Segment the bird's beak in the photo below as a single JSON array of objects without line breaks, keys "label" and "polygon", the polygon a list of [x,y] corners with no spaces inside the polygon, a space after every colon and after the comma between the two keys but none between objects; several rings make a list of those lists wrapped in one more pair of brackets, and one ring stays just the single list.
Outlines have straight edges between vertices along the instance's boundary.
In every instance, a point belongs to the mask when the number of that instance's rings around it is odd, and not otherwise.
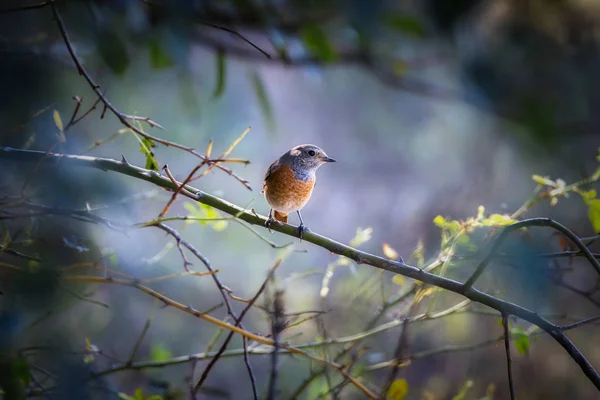
[{"label": "bird's beak", "polygon": [[332,158],[325,156],[320,159],[324,162],[336,162],[336,160]]}]

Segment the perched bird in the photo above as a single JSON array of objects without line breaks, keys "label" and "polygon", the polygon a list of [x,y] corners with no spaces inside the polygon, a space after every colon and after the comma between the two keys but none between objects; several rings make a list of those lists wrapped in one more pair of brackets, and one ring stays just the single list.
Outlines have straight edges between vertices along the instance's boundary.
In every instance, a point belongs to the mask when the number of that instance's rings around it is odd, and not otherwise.
[{"label": "perched bird", "polygon": [[287,224],[289,213],[296,211],[301,222],[298,228],[298,234],[301,240],[305,227],[300,212],[310,199],[316,180],[316,171],[322,164],[337,161],[329,157],[324,151],[315,145],[303,144],[291,149],[270,165],[264,179],[262,192],[271,208],[266,226],[270,228],[273,218]]}]

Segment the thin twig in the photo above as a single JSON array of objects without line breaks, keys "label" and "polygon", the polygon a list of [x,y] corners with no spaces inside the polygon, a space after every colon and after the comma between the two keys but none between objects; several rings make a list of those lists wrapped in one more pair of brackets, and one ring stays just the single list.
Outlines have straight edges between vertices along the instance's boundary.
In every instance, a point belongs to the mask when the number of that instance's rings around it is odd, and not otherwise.
[{"label": "thin twig", "polygon": [[390,388],[395,379],[397,373],[401,362],[403,358],[402,354],[407,345],[407,336],[408,318],[406,318],[403,323],[401,332],[399,336],[398,343],[396,349],[394,353],[394,358],[396,362],[389,374],[387,381],[382,392],[381,391],[380,399],[385,399]]},{"label": "thin twig", "polygon": [[47,6],[52,2],[50,1],[45,1],[40,3],[22,6],[4,9],[0,9],[0,14],[6,14],[16,12],[26,11],[43,8]]},{"label": "thin twig", "polygon": [[[201,377],[197,383],[194,388],[194,393],[197,393],[203,384],[206,380],[211,370],[214,366],[220,357],[225,351],[227,347],[233,336],[233,330],[227,337],[219,350],[215,356],[207,366],[204,371]],[[282,262],[282,259],[278,259],[270,270],[269,274],[265,280],[251,300],[242,311],[236,321],[234,326],[240,325],[244,316],[250,309],[254,303],[262,293],[266,287],[269,280],[272,275]]]},{"label": "thin twig", "polygon": [[279,290],[276,290],[274,296],[271,329],[272,338],[274,342],[274,347],[271,356],[271,370],[268,387],[267,400],[274,400],[276,397],[276,386],[278,375],[278,357],[280,346],[280,333],[285,329],[285,321],[283,316],[284,312],[283,299],[283,291]]},{"label": "thin twig", "polygon": [[504,333],[504,342],[507,361],[508,383],[509,381],[510,396],[511,400],[515,400],[515,396],[513,379],[512,368],[512,360],[510,350],[510,336],[509,331],[508,316],[506,313],[502,313],[502,322]]}]

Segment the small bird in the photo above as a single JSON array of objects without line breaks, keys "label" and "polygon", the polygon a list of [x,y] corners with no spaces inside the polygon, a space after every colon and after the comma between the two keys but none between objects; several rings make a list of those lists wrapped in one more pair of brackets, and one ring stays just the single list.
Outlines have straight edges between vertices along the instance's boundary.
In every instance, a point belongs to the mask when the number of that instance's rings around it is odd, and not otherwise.
[{"label": "small bird", "polygon": [[271,208],[268,219],[265,225],[269,228],[273,222],[273,218],[284,223],[288,222],[288,214],[296,211],[301,222],[298,228],[298,235],[302,240],[302,233],[306,230],[300,212],[310,199],[316,180],[316,171],[322,164],[330,162],[336,162],[336,160],[327,156],[323,150],[313,144],[302,144],[291,149],[270,165],[264,179],[262,192]]}]

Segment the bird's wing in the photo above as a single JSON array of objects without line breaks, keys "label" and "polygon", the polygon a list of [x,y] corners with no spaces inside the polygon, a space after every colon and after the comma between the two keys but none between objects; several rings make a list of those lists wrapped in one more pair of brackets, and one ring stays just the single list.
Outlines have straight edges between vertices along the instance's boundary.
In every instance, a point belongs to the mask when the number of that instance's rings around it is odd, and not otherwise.
[{"label": "bird's wing", "polygon": [[279,162],[279,160],[276,160],[270,165],[265,175],[263,185],[263,192],[266,183],[272,173],[276,171],[280,165]]}]

